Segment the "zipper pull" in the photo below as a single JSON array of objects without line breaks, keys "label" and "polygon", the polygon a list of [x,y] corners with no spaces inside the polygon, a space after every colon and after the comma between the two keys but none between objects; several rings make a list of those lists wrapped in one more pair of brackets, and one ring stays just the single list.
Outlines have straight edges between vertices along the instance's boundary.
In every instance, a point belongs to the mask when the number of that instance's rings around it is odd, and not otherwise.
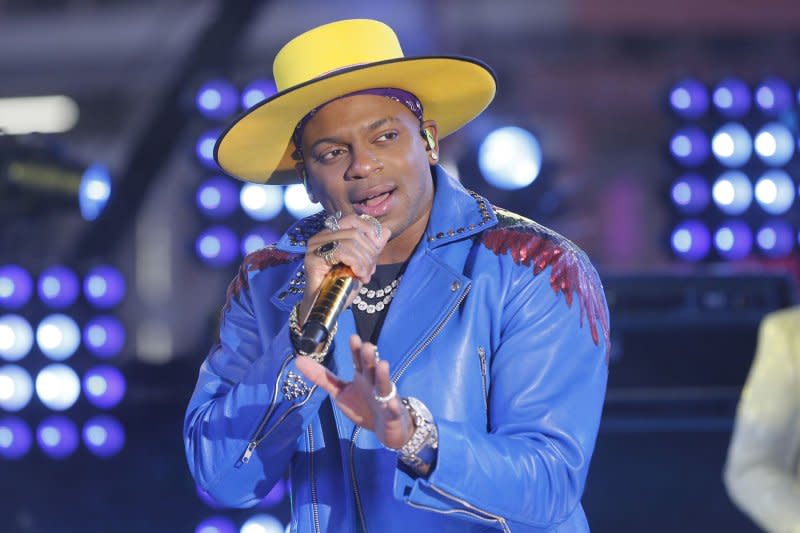
[{"label": "zipper pull", "polygon": [[241,459],[242,464],[243,463],[248,463],[257,445],[256,441],[251,441],[248,445],[248,446]]}]

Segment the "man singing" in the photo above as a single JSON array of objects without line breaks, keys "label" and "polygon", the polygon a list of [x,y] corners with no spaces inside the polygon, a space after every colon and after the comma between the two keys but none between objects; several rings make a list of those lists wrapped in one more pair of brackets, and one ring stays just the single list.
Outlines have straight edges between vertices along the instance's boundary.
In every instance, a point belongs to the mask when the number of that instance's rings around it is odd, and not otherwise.
[{"label": "man singing", "polygon": [[[345,20],[315,28],[285,44],[274,60],[274,73],[279,92],[241,117],[221,136],[215,152],[218,163],[232,176],[258,183],[286,183],[286,171],[304,183],[310,197],[325,210],[293,225],[276,244],[248,255],[229,288],[218,340],[204,362],[185,417],[184,436],[189,466],[198,484],[224,505],[247,506],[259,502],[289,467],[292,493],[292,532],[589,531],[580,501],[599,425],[607,378],[608,318],[602,287],[585,254],[563,237],[527,219],[491,205],[488,200],[468,190],[439,166],[440,140],[482,113],[496,94],[493,71],[475,59],[449,56],[405,58],[393,30],[373,20]],[[349,267],[357,285],[326,339],[312,351],[300,349],[300,340],[320,289],[333,268]]]}]

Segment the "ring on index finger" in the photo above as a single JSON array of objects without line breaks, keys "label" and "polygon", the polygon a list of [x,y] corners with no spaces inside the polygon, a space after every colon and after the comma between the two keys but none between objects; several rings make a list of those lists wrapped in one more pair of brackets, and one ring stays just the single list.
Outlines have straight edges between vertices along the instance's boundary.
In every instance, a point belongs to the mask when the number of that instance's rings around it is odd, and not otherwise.
[{"label": "ring on index finger", "polygon": [[337,211],[332,215],[330,215],[324,219],[324,226],[331,231],[335,232],[340,230],[339,222],[338,222],[342,215],[342,211]]},{"label": "ring on index finger", "polygon": [[339,245],[339,241],[332,241],[321,245],[314,250],[314,254],[321,258],[325,260],[327,265],[333,267],[337,262],[335,258],[335,252]]},{"label": "ring on index finger", "polygon": [[364,213],[359,216],[360,218],[371,223],[373,227],[373,231],[377,239],[380,239],[382,234],[382,225],[378,219],[370,215]]}]

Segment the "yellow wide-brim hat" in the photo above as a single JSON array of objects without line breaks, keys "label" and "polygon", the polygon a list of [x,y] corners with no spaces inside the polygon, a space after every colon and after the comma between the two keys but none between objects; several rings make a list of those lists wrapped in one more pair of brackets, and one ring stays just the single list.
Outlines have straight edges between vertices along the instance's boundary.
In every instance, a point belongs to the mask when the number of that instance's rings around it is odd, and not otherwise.
[{"label": "yellow wide-brim hat", "polygon": [[364,19],[340,21],[320,26],[298,36],[284,46],[274,59],[273,72],[278,92],[238,117],[218,139],[214,151],[215,160],[226,173],[243,180],[259,183],[284,184],[296,181],[294,174],[275,172],[293,170],[296,163],[291,156],[295,149],[291,139],[296,125],[311,110],[338,97],[360,90],[375,88],[398,88],[416,95],[424,107],[424,118],[436,120],[440,138],[456,131],[481,113],[490,103],[496,92],[495,75],[488,66],[473,58],[453,56],[404,57],[400,44],[393,30],[382,22]]}]

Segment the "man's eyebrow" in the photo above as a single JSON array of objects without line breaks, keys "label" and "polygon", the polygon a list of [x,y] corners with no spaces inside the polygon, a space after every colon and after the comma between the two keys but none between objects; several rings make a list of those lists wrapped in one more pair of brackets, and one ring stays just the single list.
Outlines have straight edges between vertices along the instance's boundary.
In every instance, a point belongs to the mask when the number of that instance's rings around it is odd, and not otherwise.
[{"label": "man's eyebrow", "polygon": [[373,131],[383,126],[388,122],[393,122],[398,121],[397,117],[392,116],[388,116],[377,120],[367,126],[367,130]]}]

